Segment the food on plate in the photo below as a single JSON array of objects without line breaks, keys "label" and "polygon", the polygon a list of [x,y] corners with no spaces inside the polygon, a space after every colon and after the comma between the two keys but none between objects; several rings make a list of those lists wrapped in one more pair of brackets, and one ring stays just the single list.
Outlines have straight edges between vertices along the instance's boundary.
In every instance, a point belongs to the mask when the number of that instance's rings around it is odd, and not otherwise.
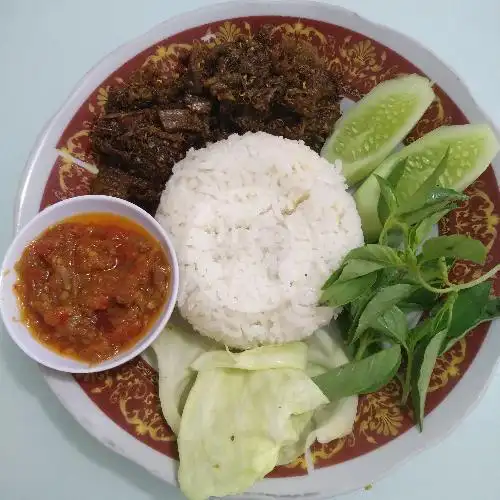
[{"label": "food on plate", "polygon": [[93,194],[105,194],[126,199],[154,214],[164,185],[170,176],[173,165],[183,158],[191,147],[199,148],[235,133],[262,131],[296,140],[302,140],[315,151],[319,151],[339,114],[339,85],[337,76],[318,55],[317,50],[307,42],[275,33],[271,27],[265,27],[251,38],[245,36],[211,47],[197,43],[172,75],[155,68],[148,67],[135,73],[129,81],[110,88],[105,111],[96,121],[90,135],[92,146],[99,158],[99,173],[92,187]]},{"label": "food on plate", "polygon": [[310,377],[348,362],[336,333],[318,329],[307,341],[259,347],[240,352],[232,352],[200,336],[177,318],[153,344],[159,367],[160,396],[163,412],[167,421],[177,434],[180,460],[179,480],[182,491],[190,499],[202,499],[214,496],[242,493],[278,465],[291,462],[306,450],[316,438],[327,442],[350,433],[356,416],[357,396],[329,402]]},{"label": "food on plate", "polygon": [[96,364],[108,359],[129,348],[143,337],[165,303],[169,294],[170,266],[167,256],[156,240],[140,226],[127,218],[107,213],[89,213],[68,218],[46,230],[26,247],[15,267],[18,277],[14,289],[21,310],[21,319],[39,342],[58,353],[89,364]]},{"label": "food on plate", "polygon": [[[446,126],[393,153],[435,98],[429,79],[416,75],[405,75],[378,85],[338,120],[341,81],[311,45],[264,28],[254,37],[238,36],[235,40],[213,45],[196,44],[174,71],[166,74],[159,63],[144,66],[127,81],[110,89],[105,111],[96,121],[89,136],[100,167],[91,191],[127,199],[151,212],[172,237],[179,263],[180,284],[176,314],[153,344],[159,368],[159,394],[162,412],[177,438],[180,461],[178,480],[186,497],[195,500],[244,492],[278,465],[289,464],[303,454],[310,470],[313,466],[309,450],[314,441],[325,443],[350,434],[356,418],[358,395],[374,392],[392,380],[402,385],[402,404],[411,402],[415,423],[422,429],[427,389],[436,359],[481,322],[500,316],[500,300],[493,296],[492,281],[500,266],[490,267],[469,283],[453,283],[449,272],[457,259],[484,265],[488,251],[482,243],[463,235],[429,236],[435,223],[468,198],[461,191],[481,174],[498,150],[498,142],[488,125]],[[101,243],[105,251],[99,272],[86,274],[73,267],[68,278],[51,255],[33,255],[48,269],[44,279],[56,292],[47,304],[24,301],[51,332],[83,344],[89,330],[113,353],[115,332],[141,334],[149,321],[147,305],[153,293],[156,305],[168,295],[168,264],[153,245],[144,247],[156,260],[136,256],[122,261],[112,257],[123,247]],[[89,246],[65,237],[61,253],[73,251],[76,257]],[[354,185],[368,177],[352,198],[345,182]],[[45,282],[28,277],[25,282],[36,288]],[[72,296],[73,286],[83,287],[83,292]],[[67,313],[66,306],[77,307],[76,314]],[[163,273],[157,283],[156,265]],[[95,363],[95,350],[86,356]],[[89,237],[103,231],[101,224]],[[96,349],[93,340],[85,348]]]},{"label": "food on plate", "polygon": [[353,185],[361,181],[383,161],[405,137],[416,124],[435,97],[432,88],[432,84],[427,78],[414,74],[388,80],[379,84],[345,113],[335,124],[334,131],[325,143],[321,151],[322,156],[332,161],[340,159],[343,165],[343,172],[349,185]]},{"label": "food on plate", "polygon": [[[380,196],[380,189],[376,176],[393,179],[396,194],[401,201],[409,199],[434,171],[448,149],[447,165],[437,181],[441,187],[462,191],[482,174],[500,149],[500,144],[489,126],[482,124],[443,126],[431,132],[392,155],[379,165],[370,177],[368,177],[355,193],[356,204],[362,220],[364,234],[367,241],[375,241],[379,236],[382,226],[377,209]],[[394,169],[401,161],[405,165],[400,169]]]},{"label": "food on plate", "polygon": [[177,164],[162,196],[156,219],[172,237],[176,250],[180,268],[179,311],[197,331],[231,347],[241,348],[300,340],[309,336],[318,328],[328,323],[339,310],[317,306],[317,297],[322,284],[349,251],[363,244],[361,225],[352,197],[347,191],[339,164],[332,165],[302,143],[260,132],[235,135],[199,150],[189,152],[186,158]]}]

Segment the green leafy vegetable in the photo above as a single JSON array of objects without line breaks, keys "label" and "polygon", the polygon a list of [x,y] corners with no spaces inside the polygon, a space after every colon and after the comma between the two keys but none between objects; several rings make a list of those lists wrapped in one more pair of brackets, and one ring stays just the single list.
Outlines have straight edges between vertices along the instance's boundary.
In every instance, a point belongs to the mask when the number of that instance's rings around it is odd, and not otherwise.
[{"label": "green leafy vegetable", "polygon": [[400,217],[403,222],[410,226],[420,223],[424,221],[428,218],[433,217],[437,213],[446,211],[446,213],[459,206],[455,203],[443,202],[444,203],[435,204],[423,207],[420,209],[410,213],[404,215]]},{"label": "green leafy vegetable", "polygon": [[384,223],[388,218],[390,213],[395,211],[398,206],[395,194],[391,186],[387,180],[377,175],[375,177],[379,184],[381,196],[378,207],[378,211],[379,219]]},{"label": "green leafy vegetable", "polygon": [[376,323],[377,318],[402,300],[408,297],[417,287],[413,285],[403,284],[396,284],[381,289],[369,302],[361,314],[355,331],[351,341],[352,342],[358,339],[361,334]]},{"label": "green leafy vegetable", "polygon": [[392,377],[399,366],[401,361],[401,350],[399,346],[392,346],[364,359],[346,364],[313,378],[313,380],[330,401],[340,399],[349,396],[375,390],[385,385]]},{"label": "green leafy vegetable", "polygon": [[164,332],[156,339],[152,346],[156,355],[159,374],[159,396],[163,415],[176,436],[179,432],[182,411],[188,394],[196,377],[196,372],[191,369],[191,365],[200,355],[219,348],[214,342],[193,332],[192,327],[176,315],[172,317]]},{"label": "green leafy vegetable", "polygon": [[[448,349],[479,323],[500,316],[500,299],[490,297],[491,285],[489,281],[500,269],[500,264],[473,281],[457,284],[450,282],[449,273],[456,260],[468,260],[481,264],[486,260],[487,249],[483,244],[464,235],[439,236],[427,239],[433,228],[441,218],[468,198],[465,194],[440,186],[444,171],[448,171],[449,150],[447,150],[436,168],[409,198],[398,184],[406,164],[400,163],[386,180],[376,175],[373,179],[380,192],[376,217],[383,225],[377,244],[370,244],[353,250],[347,254],[338,270],[327,280],[322,297],[324,303],[343,306],[343,311],[338,320],[344,341],[348,345],[354,361],[332,372],[321,375],[318,379],[329,397],[354,391],[374,391],[380,387],[380,380],[386,381],[397,374],[403,383],[402,403],[406,402],[411,394],[417,423],[422,426],[426,391],[437,356]],[[381,367],[377,361],[395,351],[386,350],[388,344],[398,352],[398,359]],[[415,326],[415,314],[430,311],[430,315]],[[367,374],[371,369],[374,373],[372,385]],[[402,355],[405,362],[399,367]]]},{"label": "green leafy vegetable", "polygon": [[474,287],[460,291],[457,296],[455,303],[454,312],[449,328],[447,338],[456,338],[460,337],[464,330],[468,330],[473,327],[481,316],[489,301],[492,286],[492,282],[485,282]]},{"label": "green leafy vegetable", "polygon": [[443,342],[446,336],[446,330],[442,330],[429,338],[428,342],[420,344],[414,356],[413,369],[412,395],[414,414],[418,427],[422,430],[427,391],[430,381],[432,373],[434,367]]},{"label": "green leafy vegetable", "polygon": [[484,263],[487,253],[486,247],[479,241],[463,235],[454,235],[440,236],[427,240],[423,245],[420,262],[424,262],[444,257],[451,257],[471,261],[480,264]]},{"label": "green leafy vegetable", "polygon": [[450,349],[456,342],[464,337],[467,333],[478,325],[486,321],[490,321],[500,316],[500,298],[490,298],[492,282],[484,282],[472,288],[466,289],[459,292],[455,304],[454,313],[448,331],[447,337],[442,349],[441,354]]},{"label": "green leafy vegetable", "polygon": [[423,288],[419,288],[409,296],[402,304],[408,303],[413,304],[417,306],[417,310],[423,311],[433,309],[431,308],[435,305],[439,295],[438,295]]},{"label": "green leafy vegetable", "polygon": [[[423,243],[430,233],[435,225],[452,209],[448,205],[447,208],[439,209],[426,217],[420,222],[416,224],[411,233],[412,235],[411,244],[413,248],[416,248]],[[443,206],[447,206],[444,203]]]},{"label": "green leafy vegetable", "polygon": [[348,261],[344,267],[342,272],[338,278],[337,283],[348,281],[374,272],[384,268],[387,264],[375,262],[367,260],[353,259]]},{"label": "green leafy vegetable", "polygon": [[376,244],[368,244],[350,251],[345,258],[346,263],[347,262],[352,259],[360,259],[383,264],[390,266],[399,266],[403,264],[403,261],[395,250],[384,245]]},{"label": "green leafy vegetable", "polygon": [[375,272],[348,281],[342,282],[337,281],[324,290],[320,298],[319,303],[331,306],[332,307],[338,307],[353,301],[362,294],[375,283],[377,277]]},{"label": "green leafy vegetable", "polygon": [[373,327],[390,339],[401,345],[406,349],[407,347],[406,343],[408,331],[408,324],[406,316],[401,309],[394,305],[380,316],[376,320]]},{"label": "green leafy vegetable", "polygon": [[413,195],[400,204],[396,212],[396,215],[401,215],[412,212],[423,207],[434,204],[433,199],[433,191],[439,184],[439,178],[447,168],[449,155],[449,148],[448,148],[439,164],[435,169],[419,187]]},{"label": "green leafy vegetable", "polygon": [[482,314],[480,319],[483,321],[490,321],[500,316],[500,297],[495,297],[490,299],[487,304],[485,309]]},{"label": "green leafy vegetable", "polygon": [[[187,399],[183,412],[178,440],[180,463],[178,476],[181,489],[189,499],[200,500],[215,496],[242,493],[272,470],[279,461],[282,446],[299,440],[305,425],[312,416],[312,411],[328,402],[325,396],[302,370],[284,368],[253,371],[221,368],[199,372]],[[298,422],[295,416],[305,415]]]},{"label": "green leafy vegetable", "polygon": [[205,353],[198,357],[191,366],[192,370],[201,371],[211,370],[217,368],[232,368],[248,370],[260,370],[278,368],[292,368],[301,370],[305,370],[307,361],[307,346],[302,342],[295,342],[282,345],[271,345],[258,347],[237,353],[219,350]]}]

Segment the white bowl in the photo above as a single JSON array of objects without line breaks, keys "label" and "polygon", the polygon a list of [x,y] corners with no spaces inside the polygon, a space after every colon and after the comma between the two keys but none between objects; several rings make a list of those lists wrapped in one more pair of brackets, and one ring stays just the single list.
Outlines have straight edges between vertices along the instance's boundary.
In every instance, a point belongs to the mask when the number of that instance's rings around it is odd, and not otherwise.
[{"label": "white bowl", "polygon": [[[26,354],[39,363],[56,370],[74,373],[89,373],[103,371],[120,365],[140,354],[155,340],[167,324],[176,302],[179,278],[178,264],[173,246],[168,236],[155,219],[142,209],[126,201],[114,197],[89,195],[71,198],[53,205],[36,215],[17,235],[8,250],[3,261],[0,282],[0,311],[8,332],[14,341]],[[159,315],[147,334],[128,350],[97,365],[89,365],[55,353],[36,340],[25,325],[20,320],[20,312],[16,296],[12,289],[18,277],[14,267],[26,246],[49,227],[71,216],[90,212],[111,213],[123,216],[141,225],[161,246],[166,253],[171,265],[170,294]]]}]

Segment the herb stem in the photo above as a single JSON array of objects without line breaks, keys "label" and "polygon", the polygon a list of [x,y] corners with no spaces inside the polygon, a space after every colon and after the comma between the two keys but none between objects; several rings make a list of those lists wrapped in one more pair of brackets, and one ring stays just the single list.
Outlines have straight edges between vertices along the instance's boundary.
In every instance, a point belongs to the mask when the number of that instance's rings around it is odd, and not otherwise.
[{"label": "herb stem", "polygon": [[495,275],[500,269],[500,264],[498,264],[486,273],[475,280],[465,283],[460,284],[445,288],[437,288],[432,286],[428,284],[422,276],[418,269],[416,275],[417,273],[418,282],[427,290],[437,294],[445,294],[462,290],[473,287],[487,280]]}]

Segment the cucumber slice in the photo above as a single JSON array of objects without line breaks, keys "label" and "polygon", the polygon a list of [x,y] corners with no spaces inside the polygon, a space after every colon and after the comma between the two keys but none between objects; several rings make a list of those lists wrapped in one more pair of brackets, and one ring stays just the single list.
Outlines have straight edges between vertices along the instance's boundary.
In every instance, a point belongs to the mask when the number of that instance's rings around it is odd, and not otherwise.
[{"label": "cucumber slice", "polygon": [[379,186],[374,174],[387,178],[400,159],[406,158],[406,165],[395,190],[398,200],[402,201],[411,196],[436,168],[446,151],[449,147],[448,167],[439,179],[440,186],[462,191],[479,177],[488,166],[500,149],[500,145],[491,128],[484,124],[443,126],[427,134],[386,159],[365,181],[359,188],[354,195],[358,211],[361,218],[366,241],[375,241],[380,233],[382,226],[378,216],[378,206],[380,195]]},{"label": "cucumber slice", "polygon": [[338,159],[342,160],[344,174],[349,185],[353,185],[362,180],[386,158],[416,124],[434,98],[431,82],[426,78],[416,75],[408,75],[380,83],[342,116],[335,125],[333,133],[327,140],[322,148],[321,155],[332,163]]}]

